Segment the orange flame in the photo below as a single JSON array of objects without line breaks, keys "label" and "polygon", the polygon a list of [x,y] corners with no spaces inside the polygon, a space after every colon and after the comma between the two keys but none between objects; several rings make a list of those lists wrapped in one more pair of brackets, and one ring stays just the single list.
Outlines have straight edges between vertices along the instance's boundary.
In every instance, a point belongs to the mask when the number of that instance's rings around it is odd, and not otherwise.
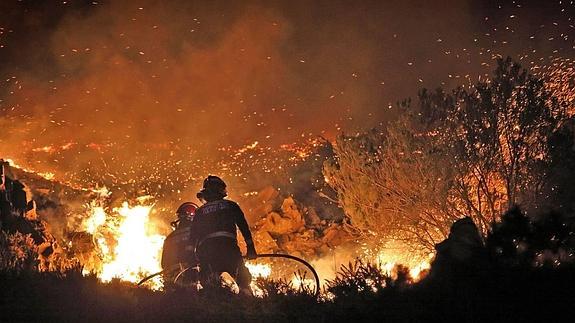
[{"label": "orange flame", "polygon": [[[150,221],[149,215],[153,205],[141,205],[131,206],[125,201],[121,207],[112,209],[112,214],[107,214],[102,207],[92,206],[91,215],[84,223],[85,230],[93,234],[98,248],[101,253],[102,265],[95,269],[98,276],[102,281],[107,282],[114,278],[118,278],[124,281],[137,282],[145,276],[161,271],[160,260],[162,247],[165,236],[161,235]],[[149,286],[153,289],[159,289],[163,286],[160,281],[155,281]]]}]

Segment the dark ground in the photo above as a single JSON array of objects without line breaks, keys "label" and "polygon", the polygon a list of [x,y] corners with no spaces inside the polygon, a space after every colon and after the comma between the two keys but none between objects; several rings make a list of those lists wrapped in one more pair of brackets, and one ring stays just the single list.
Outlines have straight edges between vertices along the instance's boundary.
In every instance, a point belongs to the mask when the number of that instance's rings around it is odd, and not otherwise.
[{"label": "dark ground", "polygon": [[575,313],[575,268],[571,266],[552,269],[494,269],[481,273],[480,278],[466,281],[426,279],[417,284],[408,284],[399,279],[393,280],[382,275],[371,277],[373,281],[382,281],[387,287],[374,291],[366,289],[365,276],[359,273],[368,265],[361,265],[355,268],[355,276],[349,275],[329,284],[328,290],[336,296],[332,301],[317,299],[307,293],[287,288],[267,282],[259,282],[269,294],[267,297],[246,299],[222,290],[211,290],[200,293],[188,291],[156,292],[119,282],[103,284],[94,277],[83,277],[76,272],[71,272],[65,277],[54,274],[2,274],[0,294],[0,320],[4,322],[28,321],[57,322],[123,322],[195,321],[202,322],[240,321],[261,322],[320,322],[349,321],[436,322],[440,321],[477,322],[502,322],[525,321],[569,322]]}]

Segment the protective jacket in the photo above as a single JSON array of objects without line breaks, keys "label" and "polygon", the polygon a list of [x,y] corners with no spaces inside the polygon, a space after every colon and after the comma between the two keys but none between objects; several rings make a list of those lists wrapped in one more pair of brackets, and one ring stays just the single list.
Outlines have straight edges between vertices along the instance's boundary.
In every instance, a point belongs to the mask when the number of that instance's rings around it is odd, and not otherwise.
[{"label": "protective jacket", "polygon": [[197,209],[195,215],[191,228],[191,234],[195,239],[196,248],[198,248],[208,240],[213,238],[224,237],[237,240],[236,226],[239,229],[247,244],[253,244],[251,233],[243,212],[240,208],[237,203],[229,200],[220,199],[215,201],[208,202]]},{"label": "protective jacket", "polygon": [[177,229],[170,233],[165,239],[163,247],[161,263],[163,269],[166,270],[170,269],[179,264],[186,265],[191,265],[195,264],[194,247],[190,234],[190,225],[180,225]]}]

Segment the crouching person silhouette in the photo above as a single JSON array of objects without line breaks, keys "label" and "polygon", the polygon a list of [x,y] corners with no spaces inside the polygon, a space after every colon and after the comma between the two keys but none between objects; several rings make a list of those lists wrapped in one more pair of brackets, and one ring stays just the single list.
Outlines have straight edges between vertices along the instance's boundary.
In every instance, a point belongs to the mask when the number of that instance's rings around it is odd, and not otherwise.
[{"label": "crouching person silhouette", "polygon": [[164,274],[164,286],[168,289],[172,289],[180,285],[185,286],[198,278],[193,276],[194,268],[197,264],[196,258],[194,254],[194,247],[190,234],[190,228],[195,212],[198,207],[195,203],[189,202],[185,202],[179,206],[176,212],[177,219],[171,223],[174,231],[169,234],[164,241],[162,255],[161,263]]}]

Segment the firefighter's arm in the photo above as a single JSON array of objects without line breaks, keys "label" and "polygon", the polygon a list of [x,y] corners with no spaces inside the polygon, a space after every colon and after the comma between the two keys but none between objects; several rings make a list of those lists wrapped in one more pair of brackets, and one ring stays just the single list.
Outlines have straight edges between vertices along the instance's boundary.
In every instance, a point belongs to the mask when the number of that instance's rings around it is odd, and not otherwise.
[{"label": "firefighter's arm", "polygon": [[168,256],[169,258],[168,252],[168,248],[167,237],[163,244],[161,260],[161,265],[162,269],[166,269],[169,263],[169,261]]},{"label": "firefighter's arm", "polygon": [[243,236],[247,246],[247,255],[246,255],[248,259],[253,259],[257,258],[257,254],[249,227],[243,212],[240,207],[236,203],[235,208],[237,208],[236,212],[236,224]]},{"label": "firefighter's arm", "polygon": [[192,221],[190,228],[188,239],[189,239],[189,245],[192,249],[191,252],[193,257],[194,258],[190,260],[192,263],[198,263],[199,261],[197,257],[196,250],[197,246],[199,242],[199,233],[200,235],[198,222],[199,222],[198,218],[197,217],[193,219],[198,221]]},{"label": "firefighter's arm", "polygon": [[247,248],[247,253],[246,255],[248,259],[256,259],[258,256],[254,245],[253,240],[248,240],[251,242],[247,242],[246,240]]}]

